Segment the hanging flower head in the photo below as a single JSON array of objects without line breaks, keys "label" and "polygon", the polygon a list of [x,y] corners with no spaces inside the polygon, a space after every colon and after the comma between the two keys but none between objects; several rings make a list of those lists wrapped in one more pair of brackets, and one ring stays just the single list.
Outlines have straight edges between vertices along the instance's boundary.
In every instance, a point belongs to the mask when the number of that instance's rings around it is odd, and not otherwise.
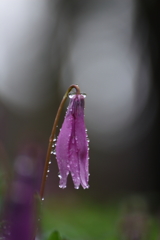
[{"label": "hanging flower head", "polygon": [[70,94],[70,100],[69,104],[63,124],[57,139],[56,148],[56,155],[59,171],[60,182],[59,187],[64,188],[66,187],[67,177],[70,171],[72,177],[75,189],[79,189],[80,183],[84,189],[89,187],[88,182],[89,178],[88,165],[89,167],[88,144],[88,140],[85,126],[84,117],[84,103],[85,95],[81,94]]}]

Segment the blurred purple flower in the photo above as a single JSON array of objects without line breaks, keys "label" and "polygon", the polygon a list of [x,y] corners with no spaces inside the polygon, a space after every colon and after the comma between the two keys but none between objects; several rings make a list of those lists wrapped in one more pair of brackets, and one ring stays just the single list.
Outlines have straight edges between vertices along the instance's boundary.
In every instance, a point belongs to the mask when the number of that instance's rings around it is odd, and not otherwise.
[{"label": "blurred purple flower", "polygon": [[56,145],[56,155],[59,171],[60,182],[59,187],[64,188],[66,187],[67,177],[70,171],[72,177],[75,189],[79,189],[80,183],[84,189],[89,187],[88,183],[89,177],[88,168],[89,164],[88,149],[88,142],[86,130],[84,120],[84,101],[85,95],[79,94],[70,95],[70,101],[63,124],[58,137]]},{"label": "blurred purple flower", "polygon": [[35,195],[39,189],[39,179],[36,174],[39,170],[37,165],[41,159],[41,154],[39,154],[39,147],[35,145],[31,144],[26,146],[22,149],[20,153],[15,160],[14,169],[15,174],[12,181],[11,181],[5,201],[4,206],[2,217],[5,223],[3,229],[0,234],[0,239],[2,235],[4,239],[9,240],[32,240],[36,232],[37,217],[38,211],[35,204]]}]

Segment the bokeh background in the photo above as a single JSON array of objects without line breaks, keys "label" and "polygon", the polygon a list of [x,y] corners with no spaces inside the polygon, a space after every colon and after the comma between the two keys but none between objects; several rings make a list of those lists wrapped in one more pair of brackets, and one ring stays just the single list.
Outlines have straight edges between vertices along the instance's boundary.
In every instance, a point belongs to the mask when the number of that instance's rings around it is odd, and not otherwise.
[{"label": "bokeh background", "polygon": [[[159,175],[160,166],[159,151],[159,70],[160,46],[159,31],[159,1],[113,0],[51,0],[44,1],[40,0],[0,0],[0,141],[1,169],[5,172],[17,167],[16,163],[19,156],[28,156],[38,162],[38,166],[36,176],[40,184],[41,175],[49,137],[55,115],[59,104],[67,88],[72,84],[78,84],[83,92],[87,93],[85,113],[86,124],[90,140],[90,189],[76,191],[69,177],[68,182],[68,188],[64,190],[58,189],[58,168],[53,155],[47,182],[45,195],[47,199],[60,199],[58,213],[62,206],[66,209],[72,209],[72,204],[78,207],[77,202],[85,201],[95,207],[105,204],[109,199],[116,200],[118,196],[128,196],[137,195],[149,197],[148,208],[158,212],[160,184]],[[74,239],[89,239],[89,237],[78,238],[75,232]]]}]

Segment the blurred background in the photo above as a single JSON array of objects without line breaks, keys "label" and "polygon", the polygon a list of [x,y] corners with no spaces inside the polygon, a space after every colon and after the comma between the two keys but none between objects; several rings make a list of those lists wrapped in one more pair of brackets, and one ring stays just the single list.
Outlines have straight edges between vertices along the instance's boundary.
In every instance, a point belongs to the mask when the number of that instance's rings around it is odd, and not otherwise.
[{"label": "blurred background", "polygon": [[67,88],[72,84],[78,84],[82,92],[87,93],[85,113],[85,119],[90,141],[90,186],[89,190],[76,191],[70,178],[68,180],[68,188],[64,190],[58,189],[58,170],[55,158],[52,155],[52,162],[46,186],[46,197],[61,198],[63,206],[67,195],[72,201],[76,198],[99,203],[105,203],[110,199],[114,199],[118,196],[137,194],[152,196],[149,205],[152,209],[159,209],[159,196],[160,188],[159,171],[160,167],[159,150],[159,118],[160,114],[159,99],[159,60],[160,56],[159,21],[159,11],[160,7],[158,1],[114,0],[51,0],[44,1],[40,0],[0,0],[0,143],[1,171],[11,171],[5,169],[16,169],[17,155],[29,156],[39,162],[37,177],[40,185],[41,175],[51,129],[58,106]]}]

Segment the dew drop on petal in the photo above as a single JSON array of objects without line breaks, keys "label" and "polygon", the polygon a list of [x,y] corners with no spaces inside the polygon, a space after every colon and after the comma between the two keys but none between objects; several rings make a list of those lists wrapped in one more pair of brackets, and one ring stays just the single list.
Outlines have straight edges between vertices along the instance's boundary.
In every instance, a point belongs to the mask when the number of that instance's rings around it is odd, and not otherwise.
[{"label": "dew drop on petal", "polygon": [[73,97],[77,94],[73,93],[69,93],[69,97],[70,99],[75,98]]},{"label": "dew drop on petal", "polygon": [[61,185],[60,183],[59,187],[62,188],[66,188],[66,185]]},{"label": "dew drop on petal", "polygon": [[49,164],[51,164],[51,161],[49,161]]},{"label": "dew drop on petal", "polygon": [[43,196],[42,201],[44,201],[44,197]]},{"label": "dew drop on petal", "polygon": [[50,172],[49,168],[47,171],[48,172]]},{"label": "dew drop on petal", "polygon": [[86,98],[86,94],[85,93],[81,93],[81,95],[85,98]]}]

